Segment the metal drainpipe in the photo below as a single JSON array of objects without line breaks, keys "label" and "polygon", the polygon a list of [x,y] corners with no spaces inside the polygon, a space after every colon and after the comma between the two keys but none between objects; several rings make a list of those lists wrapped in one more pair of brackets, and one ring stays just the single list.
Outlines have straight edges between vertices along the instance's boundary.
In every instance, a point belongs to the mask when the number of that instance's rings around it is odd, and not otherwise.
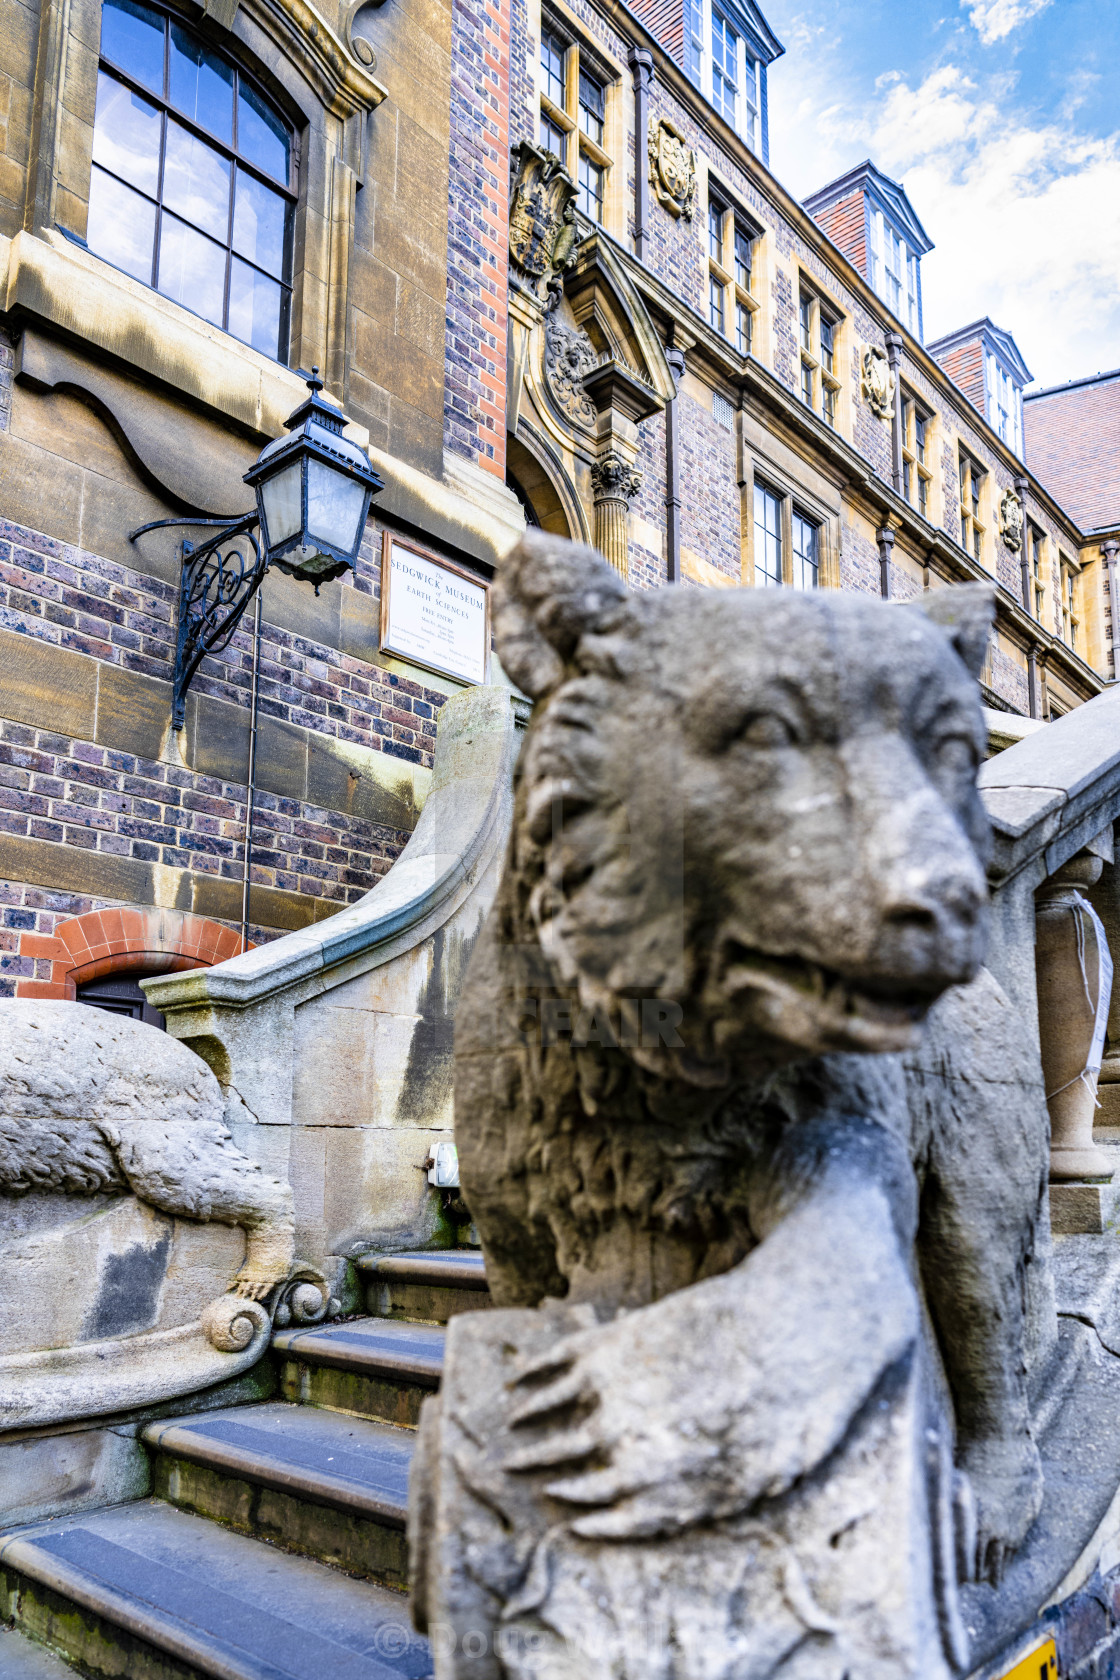
[{"label": "metal drainpipe", "polygon": [[885,524],[875,533],[879,551],[881,596],[885,600],[891,599],[890,569],[893,547],[896,539],[894,530]]},{"label": "metal drainpipe", "polygon": [[892,454],[892,481],[895,492],[901,496],[903,483],[902,428],[903,414],[901,384],[901,365],[904,340],[899,334],[889,333],[884,336],[889,365],[894,377],[895,389],[891,428]]},{"label": "metal drainpipe", "polygon": [[258,697],[262,598],[258,588],[254,605],[253,649],[249,743],[242,892],[241,929],[242,952],[248,948],[247,932],[249,916],[250,865],[255,794],[255,770],[258,724]]},{"label": "metal drainpipe", "polygon": [[639,262],[645,263],[647,259],[649,212],[649,166],[647,153],[649,116],[649,95],[654,73],[654,59],[648,50],[633,46],[628,53],[628,62],[633,77],[635,125],[634,254]]},{"label": "metal drainpipe", "polygon": [[1021,560],[1021,584],[1023,605],[1030,617],[1035,617],[1031,595],[1031,579],[1029,546],[1030,542],[1029,527],[1026,510],[1026,499],[1030,481],[1024,476],[1017,476],[1014,482],[1015,491],[1020,501],[1022,513]]},{"label": "metal drainpipe", "polygon": [[1117,555],[1120,550],[1120,543],[1114,538],[1110,538],[1101,543],[1101,553],[1107,569],[1111,618],[1111,641],[1113,657],[1113,682],[1120,681],[1120,588],[1117,576]]},{"label": "metal drainpipe", "polygon": [[[1029,545],[1030,536],[1026,510],[1026,495],[1030,481],[1024,476],[1017,476],[1014,482],[1016,493],[1020,500],[1022,513],[1021,560],[1021,584],[1023,607],[1033,621],[1036,617],[1032,595]],[[1029,712],[1032,719],[1039,718],[1040,712],[1037,649],[1032,645],[1028,650],[1028,690]]]},{"label": "metal drainpipe", "polygon": [[674,397],[666,404],[666,489],[667,541],[667,584],[680,583],[681,561],[681,517],[678,391],[685,367],[685,354],[680,348],[669,347],[665,353],[674,383]]}]

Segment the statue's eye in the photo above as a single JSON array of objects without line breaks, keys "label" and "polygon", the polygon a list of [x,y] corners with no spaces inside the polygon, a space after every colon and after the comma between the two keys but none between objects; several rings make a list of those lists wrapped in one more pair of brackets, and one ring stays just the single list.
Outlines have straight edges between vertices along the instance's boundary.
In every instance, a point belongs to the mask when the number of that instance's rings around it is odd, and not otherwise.
[{"label": "statue's eye", "polygon": [[980,762],[975,743],[969,736],[960,734],[942,736],[934,745],[934,755],[937,766],[951,775],[974,775]]},{"label": "statue's eye", "polygon": [[767,711],[758,711],[747,715],[735,733],[734,740],[754,749],[778,749],[794,745],[798,742],[795,730],[785,717],[778,713]]}]

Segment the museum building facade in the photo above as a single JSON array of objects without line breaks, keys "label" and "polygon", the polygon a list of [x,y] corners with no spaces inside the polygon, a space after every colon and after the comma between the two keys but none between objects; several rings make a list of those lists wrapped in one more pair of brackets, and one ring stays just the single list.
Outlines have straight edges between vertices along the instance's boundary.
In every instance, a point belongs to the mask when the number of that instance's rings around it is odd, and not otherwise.
[{"label": "museum building facade", "polygon": [[[395,566],[425,566],[477,593],[525,521],[596,544],[633,586],[849,587],[904,600],[941,584],[992,578],[999,600],[984,691],[991,706],[1044,718],[1077,706],[1114,677],[1111,557],[1031,471],[1023,459],[1025,364],[1009,333],[986,321],[925,347],[920,263],[931,243],[903,189],[868,162],[799,205],[769,169],[768,77],[783,48],[749,0],[429,0],[204,0],[13,0],[1,28],[7,119],[0,162],[0,878],[0,994],[67,998],[116,980],[122,1008],[142,1008],[131,978],[206,963],[330,915],[368,890],[404,847],[428,792],[439,707],[472,673],[391,634],[388,580]],[[253,504],[242,478],[304,400],[313,367],[380,479],[353,566],[318,586],[273,567],[227,645],[203,652],[173,728],[184,556]]]}]

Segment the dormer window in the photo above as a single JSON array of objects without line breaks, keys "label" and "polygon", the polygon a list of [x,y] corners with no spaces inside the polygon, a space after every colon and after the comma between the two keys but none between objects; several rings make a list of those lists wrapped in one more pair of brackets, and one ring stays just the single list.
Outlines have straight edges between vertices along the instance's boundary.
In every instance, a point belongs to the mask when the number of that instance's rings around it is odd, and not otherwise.
[{"label": "dormer window", "polygon": [[251,80],[174,18],[140,0],[104,0],[87,236],[89,250],[267,355],[284,361],[287,357],[292,276],[292,227],[295,204],[295,146],[291,129]]},{"label": "dormer window", "polygon": [[905,240],[879,209],[875,208],[871,213],[872,286],[898,319],[917,336],[918,330],[918,259],[909,249]]},{"label": "dormer window", "polygon": [[731,0],[684,0],[684,66],[688,77],[750,149],[766,158],[767,144],[761,116],[763,105],[763,83],[766,65],[783,50],[774,38],[756,16],[753,23],[741,14]]},{"label": "dormer window", "polygon": [[1021,458],[1023,453],[1022,442],[1022,393],[1011,374],[988,349],[985,353],[985,366],[990,423],[1003,441]]}]

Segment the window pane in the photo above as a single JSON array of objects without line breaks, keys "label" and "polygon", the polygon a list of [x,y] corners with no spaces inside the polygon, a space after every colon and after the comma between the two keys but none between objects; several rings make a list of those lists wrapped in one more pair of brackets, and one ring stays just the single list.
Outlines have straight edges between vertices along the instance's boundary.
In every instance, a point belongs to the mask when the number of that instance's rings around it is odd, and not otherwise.
[{"label": "window pane", "polygon": [[295,535],[302,527],[302,491],[301,464],[297,460],[263,483],[261,488],[267,543],[271,548]]},{"label": "window pane", "polygon": [[222,326],[226,261],[226,250],[165,211],[161,219],[158,290],[218,326]]},{"label": "window pane", "polygon": [[229,162],[214,149],[190,133],[173,120],[168,119],[163,188],[163,204],[216,238],[225,241],[228,236],[231,168]]},{"label": "window pane", "polygon": [[114,78],[99,71],[93,149],[93,159],[138,189],[154,196],[158,185],[159,155],[162,120],[160,111],[146,100],[133,93]]},{"label": "window pane", "polygon": [[553,153],[562,160],[564,155],[564,135],[561,129],[546,116],[542,113],[540,120],[540,138],[539,143],[542,149]]},{"label": "window pane", "polygon": [[801,363],[801,392],[803,399],[808,406],[813,407],[813,376],[814,370],[810,364]]},{"label": "window pane", "polygon": [[277,358],[286,351],[285,295],[280,285],[244,264],[235,255],[231,265],[228,331],[234,336],[270,357]]},{"label": "window pane", "polygon": [[236,193],[233,235],[234,250],[277,278],[286,278],[287,273],[291,215],[287,201],[238,167],[236,174]]},{"label": "window pane", "polygon": [[340,549],[349,550],[353,546],[361,513],[364,491],[362,485],[332,470],[322,461],[310,459],[307,466],[308,533]]},{"label": "window pane", "polygon": [[752,327],[751,312],[741,303],[736,305],[736,333],[737,347],[741,355],[745,355],[750,352],[752,344]]},{"label": "window pane", "polygon": [[731,125],[735,127],[737,115],[738,61],[739,37],[722,16],[713,9],[712,20],[713,105]]},{"label": "window pane", "polygon": [[690,81],[698,88],[702,85],[703,38],[703,8],[701,0],[686,0],[686,73]]},{"label": "window pane", "polygon": [[753,240],[742,229],[736,228],[735,235],[735,259],[737,283],[745,290],[751,290],[753,251]]},{"label": "window pane", "polygon": [[800,336],[802,348],[811,352],[811,300],[803,294],[800,298],[799,311]]},{"label": "window pane", "polygon": [[593,221],[600,222],[602,218],[603,171],[588,158],[581,155],[579,162],[579,191],[578,196],[579,208]]},{"label": "window pane", "polygon": [[722,206],[714,201],[710,201],[708,211],[708,223],[709,253],[711,258],[722,265],[722,231],[724,211]]},{"label": "window pane", "polygon": [[542,32],[541,45],[541,62],[544,84],[544,92],[554,104],[562,108],[566,108],[566,97],[564,68],[565,62],[565,46],[557,37],[547,32]]},{"label": "window pane", "polygon": [[239,85],[237,150],[249,161],[287,186],[290,173],[290,135],[286,124],[253,89],[241,81]]},{"label": "window pane", "polygon": [[579,80],[580,126],[596,143],[602,144],[605,111],[604,104],[604,92],[602,86],[581,70]]},{"label": "window pane", "polygon": [[724,333],[724,293],[722,284],[713,276],[709,276],[709,304],[710,324],[720,333]]},{"label": "window pane", "polygon": [[794,587],[805,589],[818,587],[819,578],[819,526],[794,511],[792,525],[794,560]]},{"label": "window pane", "polygon": [[755,551],[755,586],[767,587],[780,586],[782,582],[781,529],[781,505],[778,497],[756,483],[754,491]]},{"label": "window pane", "polygon": [[147,285],[151,285],[156,211],[153,204],[95,166],[91,178],[87,239],[90,250]]},{"label": "window pane", "polygon": [[233,69],[217,55],[209,51],[193,36],[177,24],[171,23],[170,100],[195,122],[228,144],[232,143],[233,115]]},{"label": "window pane", "polygon": [[125,70],[135,80],[161,96],[164,91],[164,19],[162,15],[138,0],[104,0],[102,11],[101,54]]}]

